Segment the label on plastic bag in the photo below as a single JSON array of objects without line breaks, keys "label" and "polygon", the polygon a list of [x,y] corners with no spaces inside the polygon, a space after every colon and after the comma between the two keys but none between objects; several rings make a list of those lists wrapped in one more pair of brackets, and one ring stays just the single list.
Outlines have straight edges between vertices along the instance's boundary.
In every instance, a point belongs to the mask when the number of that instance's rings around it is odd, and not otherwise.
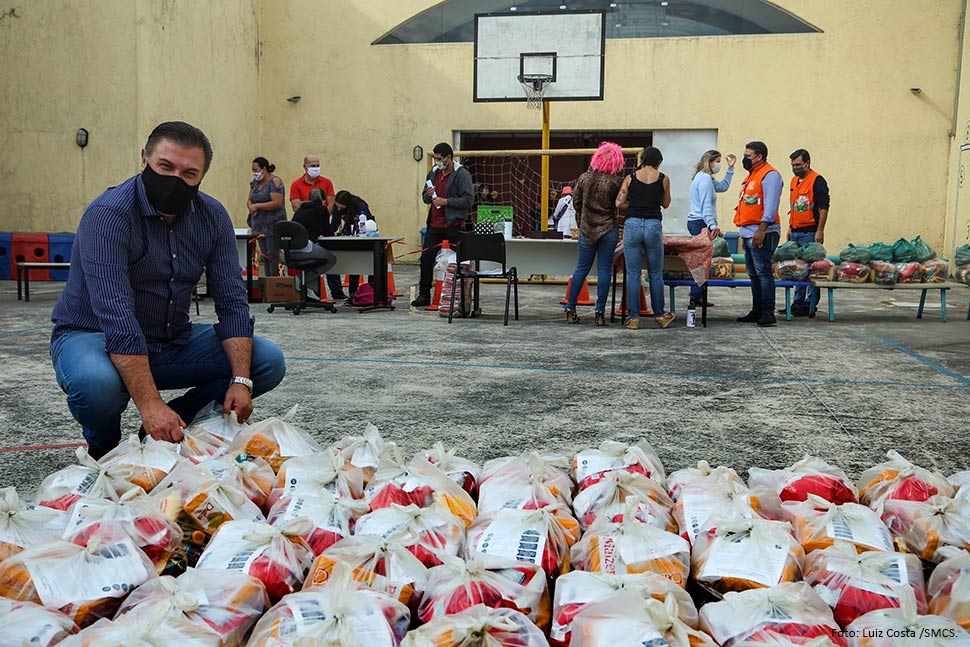
[{"label": "label on plastic bag", "polygon": [[284,597],[283,602],[293,618],[294,633],[298,635],[307,635],[308,625],[316,624],[324,621],[330,616],[317,599],[310,598],[290,599]]},{"label": "label on plastic bag", "polygon": [[755,618],[745,613],[739,613],[737,607],[724,603],[705,605],[706,624],[710,629],[711,635],[718,644],[724,644],[733,638],[752,632],[768,623],[792,621],[792,617],[774,605],[766,605],[764,613]]},{"label": "label on plastic bag", "polygon": [[892,540],[888,529],[882,524],[851,523],[844,515],[838,514],[826,525],[826,533],[829,538],[843,540],[889,552],[893,551]]},{"label": "label on plastic bag", "polygon": [[768,586],[773,586],[779,583],[789,554],[788,547],[770,541],[762,542],[758,545],[749,537],[716,537],[712,543],[700,574],[700,578],[709,579],[736,578],[751,581]]},{"label": "label on plastic bag", "polygon": [[[71,514],[64,531],[64,538],[71,536],[89,526],[103,520],[124,521],[133,522],[136,518],[130,507],[114,505],[98,500],[89,500],[81,499],[74,504]],[[83,513],[89,509],[99,509],[104,510],[104,514],[97,518],[93,518]]]},{"label": "label on plastic bag", "polygon": [[289,497],[282,509],[273,520],[273,524],[289,521],[300,517],[309,519],[317,528],[343,535],[348,534],[348,529],[343,527],[337,515],[337,505],[328,506],[320,504],[318,499],[295,495]]},{"label": "label on plastic bag", "polygon": [[407,520],[401,516],[386,514],[369,514],[359,519],[356,524],[354,530],[354,535],[363,535],[378,536],[385,539],[393,533],[406,525]]},{"label": "label on plastic bag", "polygon": [[576,480],[581,483],[587,478],[609,470],[618,469],[626,466],[622,457],[614,457],[597,450],[586,450],[578,453],[575,459],[576,467]]},{"label": "label on plastic bag", "polygon": [[477,539],[474,546],[474,551],[479,553],[503,556],[509,558],[541,565],[547,537],[543,529],[533,526],[521,517],[517,516],[498,515]]},{"label": "label on plastic bag", "polygon": [[87,494],[92,488],[98,478],[99,474],[91,469],[79,466],[73,466],[64,469],[54,475],[49,486],[53,488],[66,488],[71,494],[82,495]]},{"label": "label on plastic bag", "polygon": [[[84,558],[79,555],[67,559],[49,558],[29,559],[24,562],[39,597],[45,607],[56,609],[72,604],[112,597],[124,597],[133,589],[147,580],[148,574],[138,550],[128,537],[106,546]],[[77,568],[82,563],[84,568]]]},{"label": "label on plastic bag", "polygon": [[284,464],[285,476],[285,483],[284,487],[286,491],[293,492],[302,489],[323,489],[335,494],[337,494],[337,486],[336,479],[328,483],[322,483],[313,479],[314,475],[321,474],[319,470],[307,466]]},{"label": "label on plastic bag", "polygon": [[606,622],[591,622],[584,627],[589,631],[584,636],[589,639],[583,642],[590,647],[615,647],[619,645],[628,645],[632,647],[670,647],[657,629],[643,621],[622,617],[612,617]]},{"label": "label on plastic bag", "polygon": [[[909,587],[908,571],[905,557],[900,555],[888,557],[883,567],[879,569],[879,573],[890,580],[894,585]],[[884,584],[875,583],[853,575],[851,583],[853,587],[887,597],[898,598],[897,593]],[[834,572],[840,572],[837,567],[828,569]]]},{"label": "label on plastic bag", "polygon": [[686,530],[691,544],[694,543],[704,524],[710,517],[714,511],[716,506],[715,502],[708,496],[693,494],[685,492],[681,498],[683,512],[687,527],[681,530]]},{"label": "label on plastic bag", "polygon": [[223,525],[201,556],[197,565],[197,569],[222,570],[237,571],[247,573],[253,562],[261,556],[264,546],[254,546],[252,542],[243,538],[250,530],[249,526],[245,524],[239,525]]}]

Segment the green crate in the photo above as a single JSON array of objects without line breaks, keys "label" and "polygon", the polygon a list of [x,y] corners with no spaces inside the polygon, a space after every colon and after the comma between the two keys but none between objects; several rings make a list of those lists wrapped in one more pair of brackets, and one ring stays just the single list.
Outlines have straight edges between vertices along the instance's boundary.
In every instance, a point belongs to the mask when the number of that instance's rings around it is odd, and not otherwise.
[{"label": "green crate", "polygon": [[507,220],[513,220],[513,206],[486,206],[484,205],[477,208],[477,222],[481,223],[486,222],[501,223]]}]

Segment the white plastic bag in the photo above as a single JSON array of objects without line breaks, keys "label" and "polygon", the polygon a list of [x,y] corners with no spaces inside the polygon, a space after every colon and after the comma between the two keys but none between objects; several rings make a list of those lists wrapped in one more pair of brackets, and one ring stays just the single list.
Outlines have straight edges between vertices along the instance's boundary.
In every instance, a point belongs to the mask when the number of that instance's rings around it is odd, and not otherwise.
[{"label": "white plastic bag", "polygon": [[749,468],[749,486],[753,492],[763,488],[777,495],[780,501],[805,501],[810,493],[836,504],[859,502],[854,485],[843,470],[817,457],[807,456],[787,468],[778,470],[770,470],[753,467]]},{"label": "white plastic bag", "polygon": [[598,520],[615,521],[622,521],[627,510],[627,500],[636,496],[639,502],[634,515],[640,521],[670,532],[677,532],[677,525],[673,519],[671,510],[673,503],[662,486],[652,479],[637,473],[632,473],[622,470],[613,470],[599,475],[599,479],[579,492],[573,502],[573,508],[581,525],[585,529]]},{"label": "white plastic bag", "polygon": [[704,475],[693,475],[689,478],[684,478],[682,485],[678,485],[672,513],[679,526],[680,534],[694,545],[697,540],[698,535],[713,515],[725,520],[760,518],[752,506],[751,493],[734,471],[723,467],[719,467]]},{"label": "white plastic bag", "polygon": [[405,546],[428,568],[441,565],[443,556],[457,556],[463,544],[466,528],[464,522],[449,512],[436,507],[420,508],[412,504],[406,506],[392,505],[372,511],[357,520],[354,533],[360,536],[372,535],[399,542]]},{"label": "white plastic bag", "polygon": [[708,480],[717,474],[725,474],[720,478],[728,478],[740,485],[744,485],[743,481],[732,468],[721,466],[713,469],[707,461],[699,461],[696,467],[688,467],[671,473],[666,480],[666,488],[673,501],[678,501],[684,488],[688,485],[701,480]]},{"label": "white plastic bag", "polygon": [[572,460],[572,475],[580,490],[584,489],[597,482],[607,473],[618,471],[641,474],[654,480],[662,486],[665,480],[664,468],[654,449],[645,441],[630,445],[613,441],[605,441],[596,449],[589,449],[579,452]]},{"label": "white plastic bag", "polygon": [[287,459],[299,456],[306,456],[317,453],[322,449],[316,441],[293,424],[298,405],[294,405],[282,418],[272,417],[251,425],[239,431],[228,450],[233,455],[255,456],[265,459],[277,473]]},{"label": "white plastic bag", "polygon": [[927,583],[928,604],[930,613],[950,618],[966,629],[970,630],[970,553],[950,547],[940,549],[937,554],[944,559],[934,570]]},{"label": "white plastic bag", "polygon": [[941,547],[949,546],[964,550],[970,550],[970,499],[945,497],[936,495],[923,502],[895,500],[887,500],[884,504],[883,519],[895,537],[905,545],[906,549],[929,561],[940,561],[936,554]]},{"label": "white plastic bag", "polygon": [[21,501],[14,487],[0,488],[0,561],[49,538],[60,536],[67,521],[67,515],[62,511],[50,508],[32,505]]},{"label": "white plastic bag", "polygon": [[16,601],[0,598],[0,647],[48,647],[56,644],[78,630],[73,621],[65,615],[30,602]]},{"label": "white plastic bag", "polygon": [[244,493],[255,505],[264,510],[270,509],[269,498],[275,484],[276,476],[271,466],[263,459],[256,457],[251,457],[247,460],[238,460],[234,456],[227,454],[217,458],[204,461],[198,464],[209,471],[216,479],[225,484]]},{"label": "white plastic bag", "polygon": [[468,459],[457,456],[454,449],[447,449],[441,441],[435,443],[432,449],[423,451],[424,457],[431,463],[440,469],[474,498],[477,494],[482,476],[482,468]]},{"label": "white plastic bag", "polygon": [[922,501],[938,494],[949,497],[954,496],[954,489],[944,476],[915,465],[907,460],[896,451],[892,450],[886,453],[889,460],[864,471],[858,482],[858,489],[861,502],[882,513],[881,505],[888,499]]},{"label": "white plastic bag", "polygon": [[548,647],[548,642],[543,634],[528,617],[517,611],[510,609],[492,609],[482,605],[477,605],[458,613],[437,617],[426,624],[410,632],[401,643],[402,647]]},{"label": "white plastic bag", "polygon": [[365,502],[336,497],[328,491],[324,490],[316,494],[299,494],[285,495],[275,503],[268,516],[268,522],[272,525],[278,527],[287,522],[299,518],[304,518],[311,522],[312,528],[303,538],[316,556],[337,542],[351,535],[356,521],[369,510]]},{"label": "white plastic bag", "polygon": [[[139,440],[138,434],[132,434],[98,461],[105,469],[131,472],[127,480],[131,484],[125,491],[133,486],[139,487],[146,492],[150,491],[171,472],[180,459],[176,445],[165,441],[159,441],[149,436]],[[119,495],[124,492],[119,489]]]},{"label": "white plastic bag", "polygon": [[903,596],[900,608],[884,609],[873,611],[857,619],[846,629],[851,647],[970,647],[970,634],[951,619],[940,616],[919,616],[912,596]]},{"label": "white plastic bag", "polygon": [[437,506],[461,518],[466,525],[471,524],[477,515],[477,508],[473,499],[441,470],[419,456],[406,464],[401,460],[399,448],[393,447],[393,452],[396,456],[393,466],[383,468],[376,473],[365,490],[364,498],[372,511],[395,504],[406,506],[412,503],[420,508]]},{"label": "white plastic bag", "polygon": [[[546,456],[533,451],[519,456],[508,456],[490,460],[483,465],[482,479],[479,498],[480,507],[493,511],[501,507],[501,501],[508,499],[509,495],[505,486],[509,485],[520,486],[523,479],[539,488],[546,490],[551,497],[557,499],[567,506],[572,504],[572,492],[575,486],[570,476],[562,470],[569,465],[567,458],[556,456]],[[542,506],[523,503],[515,506],[528,509]],[[537,495],[537,501],[548,500],[545,496]],[[522,498],[529,498],[533,490],[529,490]],[[494,487],[494,494],[489,493]],[[512,492],[513,499],[517,494]]]},{"label": "white plastic bag", "polygon": [[66,467],[47,476],[38,488],[35,499],[38,505],[66,512],[81,497],[103,498],[117,500],[120,494],[132,486],[125,480],[131,476],[131,471],[108,469],[90,457],[84,447],[79,447],[74,451],[79,464]]},{"label": "white plastic bag", "polygon": [[707,635],[690,627],[680,620],[678,602],[672,595],[661,601],[651,598],[645,598],[632,591],[624,591],[604,601],[588,605],[574,617],[570,647],[611,647],[639,645],[677,647],[718,647],[716,643]]},{"label": "white plastic bag", "polygon": [[362,470],[364,479],[365,487],[377,471],[385,467],[393,467],[392,449],[397,445],[385,441],[381,436],[377,427],[368,422],[359,436],[347,436],[331,446],[341,452],[349,464]]},{"label": "white plastic bag", "polygon": [[858,551],[874,550],[893,551],[893,543],[891,534],[876,512],[866,506],[850,503],[835,505],[815,495],[809,495],[808,500],[801,502],[792,501],[782,504],[785,517],[789,519],[795,531],[795,535],[807,553],[829,547],[837,540],[854,544]]},{"label": "white plastic bag", "polygon": [[330,448],[321,452],[290,459],[280,466],[275,484],[275,491],[270,498],[270,505],[274,504],[276,499],[283,494],[309,494],[314,495],[324,490],[339,498],[362,499],[364,487],[364,475],[362,470],[348,462],[338,450]]}]

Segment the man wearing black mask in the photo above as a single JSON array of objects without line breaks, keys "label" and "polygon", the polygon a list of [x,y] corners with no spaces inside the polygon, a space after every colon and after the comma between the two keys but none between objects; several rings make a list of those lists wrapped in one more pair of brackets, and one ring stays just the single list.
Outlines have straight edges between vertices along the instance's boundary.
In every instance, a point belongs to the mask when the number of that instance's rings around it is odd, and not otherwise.
[{"label": "man wearing black mask", "polygon": [[[233,224],[223,205],[198,189],[212,159],[212,147],[202,130],[183,122],[166,122],[155,127],[142,151],[142,172],[101,194],[86,208],[78,227],[67,284],[54,309],[51,355],[58,384],[67,395],[69,409],[82,428],[91,455],[97,459],[118,444],[121,437],[121,416],[131,399],[137,407],[144,432],[156,439],[175,442],[182,440],[182,430],[210,401],[222,402],[224,416],[233,411],[241,421],[247,420],[253,411],[252,398],[277,387],[286,371],[281,349],[254,335],[236,250]],[[218,318],[216,325],[192,324],[189,319],[192,292],[204,271]],[[190,389],[166,404],[159,390]]]}]

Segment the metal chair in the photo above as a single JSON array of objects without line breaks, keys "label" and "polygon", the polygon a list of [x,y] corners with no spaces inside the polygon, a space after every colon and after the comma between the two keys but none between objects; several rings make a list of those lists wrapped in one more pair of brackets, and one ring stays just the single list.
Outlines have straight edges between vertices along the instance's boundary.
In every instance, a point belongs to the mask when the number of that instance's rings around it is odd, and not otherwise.
[{"label": "metal chair", "polygon": [[[483,234],[460,232],[456,251],[457,261],[454,280],[452,282],[451,303],[454,304],[457,284],[465,278],[472,278],[474,282],[473,311],[477,311],[479,304],[479,282],[481,278],[506,278],[506,294],[504,316],[504,325],[508,326],[511,293],[514,287],[515,321],[519,318],[517,271],[516,267],[506,267],[505,239],[503,233]],[[480,261],[491,261],[502,265],[501,274],[495,270],[480,271]],[[455,307],[451,306],[448,321],[452,322]],[[474,262],[473,266],[462,265],[467,262]]]},{"label": "metal chair", "polygon": [[284,263],[286,267],[300,270],[300,301],[294,301],[269,303],[266,312],[273,313],[276,307],[281,307],[287,310],[292,310],[294,315],[299,315],[303,309],[321,308],[336,313],[335,304],[316,301],[308,301],[307,296],[307,285],[304,279],[305,270],[320,263],[318,259],[293,259],[291,255],[293,251],[300,251],[306,248],[309,239],[306,230],[301,224],[291,221],[282,221],[275,224],[273,235],[278,249],[283,251]]}]

